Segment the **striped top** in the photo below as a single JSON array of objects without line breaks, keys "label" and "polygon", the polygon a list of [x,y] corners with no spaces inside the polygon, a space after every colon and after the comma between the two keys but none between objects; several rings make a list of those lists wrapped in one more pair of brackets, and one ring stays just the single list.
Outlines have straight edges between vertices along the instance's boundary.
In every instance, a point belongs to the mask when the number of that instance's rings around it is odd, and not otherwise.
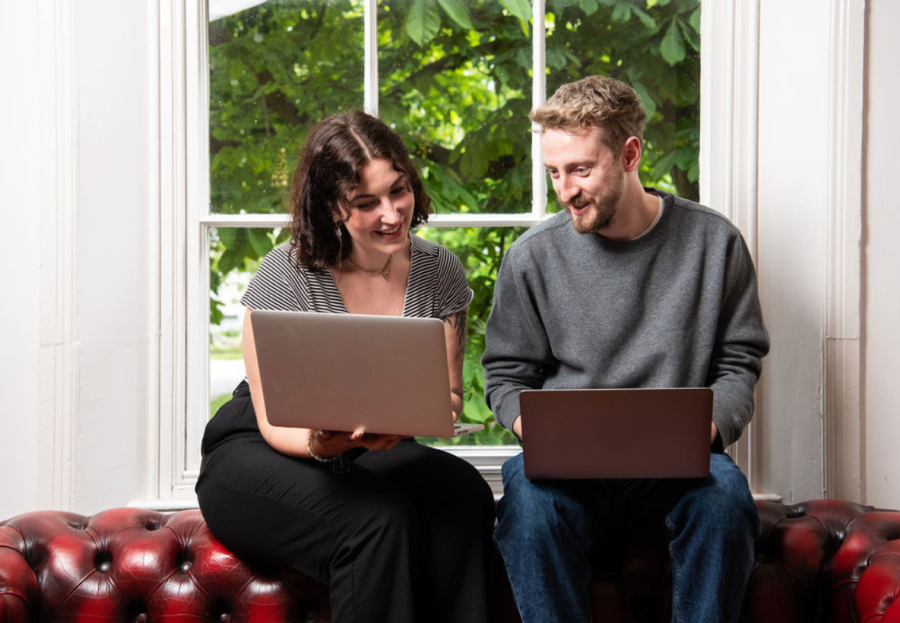
[{"label": "striped top", "polygon": [[[298,271],[291,257],[290,244],[286,243],[270,251],[265,257],[241,299],[242,304],[254,310],[297,311],[344,314],[348,313],[330,271],[311,271],[302,266]],[[473,292],[468,286],[461,262],[451,251],[437,244],[410,234],[411,264],[402,315],[408,317],[431,317],[443,319],[467,307],[473,297]]]}]

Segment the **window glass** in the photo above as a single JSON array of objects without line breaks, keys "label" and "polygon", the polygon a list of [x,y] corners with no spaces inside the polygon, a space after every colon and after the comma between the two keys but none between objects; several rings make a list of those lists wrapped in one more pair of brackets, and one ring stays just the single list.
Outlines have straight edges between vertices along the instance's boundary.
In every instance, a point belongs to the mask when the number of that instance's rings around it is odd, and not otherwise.
[{"label": "window glass", "polygon": [[242,328],[245,309],[240,300],[252,276],[256,271],[262,258],[271,248],[288,240],[291,234],[288,229],[216,227],[210,230],[209,266],[210,274],[210,309],[209,362],[210,416],[231,397],[232,392],[245,375],[242,350]]},{"label": "window glass", "polygon": [[464,227],[450,228],[422,227],[416,233],[420,236],[438,243],[453,251],[460,259],[465,269],[468,282],[474,293],[474,297],[469,307],[468,328],[463,375],[464,411],[460,421],[484,424],[486,430],[452,439],[437,439],[428,441],[437,445],[501,445],[518,443],[512,434],[498,425],[484,402],[484,373],[480,362],[484,351],[485,326],[491,309],[494,285],[503,256],[510,244],[526,230],[520,227]]},{"label": "window glass", "polygon": [[211,213],[283,213],[283,197],[291,175],[296,153],[311,125],[334,112],[363,106],[363,9],[361,0],[281,0],[261,4],[209,22]]},{"label": "window glass", "polygon": [[[468,2],[426,2],[422,0],[390,0],[379,3],[378,23],[379,115],[401,134],[417,160],[436,212],[489,213],[529,212],[531,208],[531,126],[527,116],[532,100],[532,33],[530,4],[484,0]],[[518,7],[517,14],[507,10],[505,6]]]}]

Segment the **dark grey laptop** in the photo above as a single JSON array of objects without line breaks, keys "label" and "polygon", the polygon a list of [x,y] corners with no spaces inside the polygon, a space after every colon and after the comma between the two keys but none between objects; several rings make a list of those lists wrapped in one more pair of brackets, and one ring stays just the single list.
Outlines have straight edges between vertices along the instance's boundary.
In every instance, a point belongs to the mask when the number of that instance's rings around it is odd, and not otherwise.
[{"label": "dark grey laptop", "polygon": [[329,430],[352,431],[362,426],[367,432],[413,436],[451,437],[482,429],[483,425],[453,424],[444,325],[439,319],[270,311],[252,311],[251,318],[267,417],[272,425]]},{"label": "dark grey laptop", "polygon": [[520,395],[525,475],[533,479],[659,478],[682,478],[705,477],[709,472],[711,427],[713,392],[708,387],[663,389],[524,390]]}]

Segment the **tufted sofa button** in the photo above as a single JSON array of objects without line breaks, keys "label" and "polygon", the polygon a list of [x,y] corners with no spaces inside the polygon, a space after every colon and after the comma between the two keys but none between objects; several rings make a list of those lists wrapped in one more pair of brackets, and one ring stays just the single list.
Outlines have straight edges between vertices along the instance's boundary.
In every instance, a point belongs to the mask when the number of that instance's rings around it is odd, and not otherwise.
[{"label": "tufted sofa button", "polygon": [[137,615],[135,619],[135,623],[146,623],[149,619],[148,620],[148,615],[145,613],[141,613]]},{"label": "tufted sofa button", "polygon": [[192,561],[184,561],[180,566],[180,570],[185,573],[189,572],[193,565]]},{"label": "tufted sofa button", "polygon": [[98,570],[102,573],[108,573],[112,566],[112,558],[110,552],[98,552],[95,557],[95,565]]},{"label": "tufted sofa button", "polygon": [[220,621],[223,623],[228,623],[232,620],[231,614],[226,613],[222,613],[220,617]]}]

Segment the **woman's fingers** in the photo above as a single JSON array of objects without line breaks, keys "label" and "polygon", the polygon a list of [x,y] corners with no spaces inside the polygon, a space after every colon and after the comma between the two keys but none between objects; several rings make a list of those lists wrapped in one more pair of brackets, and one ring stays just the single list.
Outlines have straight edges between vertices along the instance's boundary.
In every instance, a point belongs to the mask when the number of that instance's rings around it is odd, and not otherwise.
[{"label": "woman's fingers", "polygon": [[364,441],[366,437],[366,432],[364,428],[358,428],[351,433],[350,440],[355,441]]},{"label": "woman's fingers", "polygon": [[406,436],[398,435],[384,435],[366,432],[364,428],[359,428],[350,433],[334,431],[315,430],[310,432],[310,438],[315,440],[316,448],[320,448],[323,452],[330,456],[340,454],[354,447],[362,447],[372,451],[388,450],[396,446]]},{"label": "woman's fingers", "polygon": [[376,451],[379,450],[387,450],[392,448],[398,444],[405,436],[389,435],[384,435],[368,434],[362,445],[368,449]]}]

